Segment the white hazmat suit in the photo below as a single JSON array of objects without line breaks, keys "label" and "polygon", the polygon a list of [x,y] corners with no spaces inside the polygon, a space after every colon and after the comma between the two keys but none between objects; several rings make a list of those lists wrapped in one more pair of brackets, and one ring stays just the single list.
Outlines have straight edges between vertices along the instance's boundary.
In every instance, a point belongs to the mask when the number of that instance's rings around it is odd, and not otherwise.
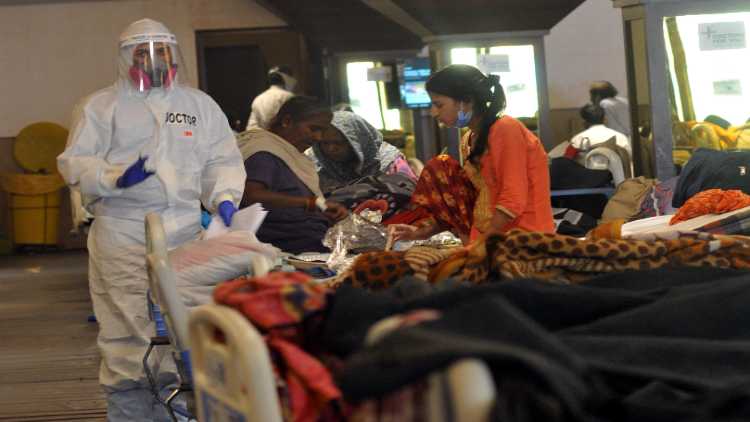
[{"label": "white hazmat suit", "polygon": [[[90,290],[95,313],[100,327],[98,342],[102,357],[100,380],[108,394],[108,421],[148,421],[166,419],[166,412],[151,398],[141,361],[155,328],[147,313],[144,217],[151,212],[158,212],[163,219],[170,248],[197,237],[201,229],[201,202],[212,212],[221,201],[230,200],[236,204],[242,197],[245,179],[243,161],[226,118],[217,104],[205,93],[181,84],[184,71],[174,35],[163,24],[145,18],[132,24],[120,36],[120,77],[116,83],[87,97],[77,108],[66,149],[58,158],[59,169],[68,184],[80,190],[87,208],[95,218],[88,237]],[[127,187],[117,187],[124,170],[141,157],[147,157],[145,168],[154,175]],[[174,382],[174,363],[169,359],[158,369],[158,356],[151,355],[164,385]],[[147,65],[136,66],[136,55],[146,57]]]}]

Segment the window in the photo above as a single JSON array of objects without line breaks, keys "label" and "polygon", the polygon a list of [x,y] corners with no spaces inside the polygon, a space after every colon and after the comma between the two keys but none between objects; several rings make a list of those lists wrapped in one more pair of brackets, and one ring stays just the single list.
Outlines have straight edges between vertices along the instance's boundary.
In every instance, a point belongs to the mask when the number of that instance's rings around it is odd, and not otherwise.
[{"label": "window", "polygon": [[451,64],[464,64],[473,66],[477,66],[477,48],[453,48],[450,53],[451,57]]},{"label": "window", "polygon": [[498,75],[505,92],[507,102],[506,113],[514,117],[535,117],[539,109],[539,103],[536,76],[536,65],[533,45],[516,45],[512,46],[496,46],[489,48],[454,48],[450,50],[451,64],[465,64],[477,67],[484,72]]},{"label": "window", "polygon": [[747,40],[747,35],[750,30],[750,13],[730,13],[726,14],[691,15],[665,18],[664,33],[667,50],[669,74],[672,87],[671,97],[673,110],[681,121],[697,120],[702,122],[708,115],[717,115],[728,121],[734,126],[743,126],[750,116],[750,47]]},{"label": "window", "polygon": [[497,46],[489,49],[489,55],[508,55],[508,71],[489,71],[500,76],[500,80],[505,92],[507,103],[506,113],[514,117],[534,117],[538,111],[539,107],[537,87],[536,68],[534,57],[534,47],[530,45],[522,45],[518,46]]},{"label": "window", "polygon": [[390,130],[401,129],[400,117],[400,113],[398,109],[387,109],[384,85],[382,82],[367,81],[367,69],[371,68],[375,66],[375,62],[350,62],[346,64],[347,83],[350,103],[354,112],[364,118],[377,129],[385,129]]}]

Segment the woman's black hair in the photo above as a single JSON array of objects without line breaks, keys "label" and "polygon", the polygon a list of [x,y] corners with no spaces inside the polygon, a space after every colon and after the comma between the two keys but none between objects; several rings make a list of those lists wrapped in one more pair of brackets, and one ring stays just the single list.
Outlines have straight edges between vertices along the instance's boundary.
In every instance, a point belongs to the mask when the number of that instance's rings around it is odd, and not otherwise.
[{"label": "woman's black hair", "polygon": [[290,98],[282,105],[277,114],[273,119],[271,123],[271,128],[277,128],[281,123],[285,116],[289,116],[293,122],[299,122],[313,116],[324,114],[333,115],[329,106],[322,103],[317,99],[313,97],[303,96],[295,96]]},{"label": "woman's black hair", "polygon": [[473,116],[481,116],[480,130],[468,158],[470,162],[476,163],[486,150],[490,128],[498,118],[500,113],[506,108],[506,97],[502,86],[497,75],[486,76],[477,68],[467,65],[450,65],[433,74],[426,83],[426,91],[447,96],[457,101],[471,103]]}]

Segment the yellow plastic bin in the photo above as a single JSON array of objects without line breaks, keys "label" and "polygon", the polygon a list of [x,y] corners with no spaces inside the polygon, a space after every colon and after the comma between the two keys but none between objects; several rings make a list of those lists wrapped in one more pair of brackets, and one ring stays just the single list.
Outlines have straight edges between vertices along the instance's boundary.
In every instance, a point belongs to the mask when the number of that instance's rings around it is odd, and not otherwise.
[{"label": "yellow plastic bin", "polygon": [[12,224],[13,240],[16,245],[56,245],[58,240],[58,227],[60,211],[61,195],[60,189],[65,185],[60,175],[2,174],[0,178],[0,187],[9,194],[9,206]]}]

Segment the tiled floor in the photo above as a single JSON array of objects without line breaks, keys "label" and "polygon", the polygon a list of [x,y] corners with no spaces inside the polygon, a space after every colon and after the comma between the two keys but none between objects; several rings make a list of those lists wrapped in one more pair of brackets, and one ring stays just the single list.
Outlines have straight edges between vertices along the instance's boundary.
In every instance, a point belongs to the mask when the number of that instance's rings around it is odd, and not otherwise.
[{"label": "tiled floor", "polygon": [[105,399],[97,380],[99,357],[96,345],[97,326],[86,319],[92,313],[88,290],[87,274],[87,253],[79,251],[0,257],[0,421],[102,421],[105,417]]}]

